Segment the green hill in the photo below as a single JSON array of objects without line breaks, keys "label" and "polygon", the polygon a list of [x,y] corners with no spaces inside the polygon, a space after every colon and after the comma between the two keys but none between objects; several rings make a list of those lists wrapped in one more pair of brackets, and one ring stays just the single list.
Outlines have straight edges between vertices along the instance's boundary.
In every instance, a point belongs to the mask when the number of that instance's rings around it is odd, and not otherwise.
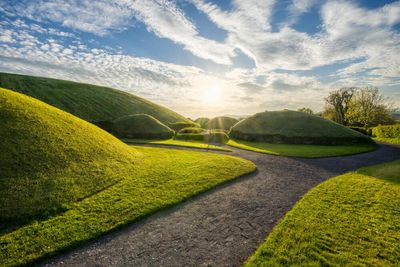
[{"label": "green hill", "polygon": [[369,137],[336,123],[317,116],[301,112],[285,110],[286,111],[277,111],[258,113],[238,123],[234,126],[229,134],[231,138],[248,141],[254,141],[271,143],[306,144],[328,144],[332,145],[360,143],[369,143],[373,142]]},{"label": "green hill", "polygon": [[58,109],[27,96],[0,88],[0,180],[0,228],[38,217],[45,217],[64,210],[68,204],[91,195],[115,183],[128,172],[132,172],[134,164],[141,154],[134,149],[130,148],[111,135],[87,122]]},{"label": "green hill", "polygon": [[195,121],[195,123],[198,123],[201,127],[202,128],[206,129],[208,128],[208,124],[210,121],[210,119],[205,117],[199,117],[201,118],[197,118]]},{"label": "green hill", "polygon": [[146,114],[134,114],[136,115],[131,115],[120,118],[114,121],[114,130],[117,136],[124,138],[133,138],[156,139],[166,139],[170,138],[174,135],[174,131],[167,126],[162,123],[158,120],[151,116]]},{"label": "green hill", "polygon": [[111,88],[81,83],[47,78],[12,74],[4,73],[0,73],[0,87],[5,88],[28,95],[60,109],[68,112],[78,117],[91,122],[98,122],[111,121],[121,117],[133,114],[147,114],[152,116],[167,125],[172,123],[189,120],[167,108],[166,108],[134,95]]},{"label": "green hill", "polygon": [[239,121],[236,119],[224,116],[219,116],[221,117],[216,117],[210,120],[208,124],[208,128],[211,129],[220,129],[225,131],[229,131],[231,128],[233,126]]}]

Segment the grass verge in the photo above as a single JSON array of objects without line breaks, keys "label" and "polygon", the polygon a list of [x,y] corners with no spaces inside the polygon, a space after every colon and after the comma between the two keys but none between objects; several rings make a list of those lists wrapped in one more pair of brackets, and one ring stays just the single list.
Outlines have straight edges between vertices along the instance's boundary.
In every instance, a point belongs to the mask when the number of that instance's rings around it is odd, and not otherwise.
[{"label": "grass verge", "polygon": [[373,139],[374,141],[386,143],[391,144],[400,145],[400,138],[384,138],[374,137]]},{"label": "grass verge", "polygon": [[273,230],[266,240],[246,263],[246,267],[253,266],[397,266],[400,261],[400,160],[388,163],[362,168],[357,171],[335,177],[319,185],[307,193]]},{"label": "grass verge", "polygon": [[31,263],[40,259],[64,250],[70,249],[122,226],[135,221],[159,210],[176,204],[217,185],[254,171],[256,166],[249,161],[234,157],[209,153],[153,148],[135,147],[134,149],[143,155],[141,161],[134,165],[134,169],[129,176],[112,186],[79,202],[72,203],[66,212],[48,219],[31,223],[11,232],[3,233],[0,237],[0,266],[11,266]]},{"label": "grass verge", "polygon": [[310,145],[288,144],[276,144],[256,142],[231,140],[228,141],[227,145],[238,148],[252,151],[256,152],[269,154],[283,156],[299,157],[310,158],[329,157],[338,156],[349,155],[367,152],[372,151],[376,149],[376,145],[374,144],[341,145]]},{"label": "grass verge", "polygon": [[232,150],[215,145],[209,145],[205,143],[198,141],[200,142],[192,141],[184,141],[171,139],[163,140],[140,139],[139,139],[120,139],[124,142],[130,144],[155,144],[173,146],[192,148],[206,149],[213,150],[229,152],[232,152]]}]

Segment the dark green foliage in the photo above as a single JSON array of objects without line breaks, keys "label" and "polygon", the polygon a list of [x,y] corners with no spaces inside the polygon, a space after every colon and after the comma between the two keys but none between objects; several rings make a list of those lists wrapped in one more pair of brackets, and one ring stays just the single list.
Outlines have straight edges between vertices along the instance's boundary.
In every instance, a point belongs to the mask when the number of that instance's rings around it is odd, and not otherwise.
[{"label": "dark green foliage", "polygon": [[178,132],[183,129],[185,128],[192,127],[200,128],[200,125],[198,123],[187,121],[178,121],[180,122],[170,123],[167,125],[176,132]]},{"label": "dark green foliage", "polygon": [[136,114],[122,117],[114,121],[114,132],[116,136],[123,138],[153,139],[169,139],[174,135],[174,131],[153,117],[149,115],[145,114]]},{"label": "dark green foliage", "polygon": [[202,128],[206,129],[208,128],[208,124],[210,121],[210,119],[205,117],[202,117],[195,120],[195,122],[199,124]]},{"label": "dark green foliage", "polygon": [[238,121],[238,120],[233,118],[222,116],[218,117],[216,117],[210,120],[208,127],[210,129],[216,129],[225,131],[229,131],[233,125],[234,126]]},{"label": "dark green foliage", "polygon": [[258,113],[236,124],[232,129],[229,134],[231,138],[248,141],[272,143],[303,144],[337,145],[344,144],[370,143],[374,142],[369,137],[336,123],[317,116],[301,112],[285,110],[286,111],[278,111]]},{"label": "dark green foliage", "polygon": [[111,135],[87,122],[35,99],[24,95],[0,88],[0,193],[0,228],[18,224],[34,219],[44,218],[67,209],[69,204],[99,191],[121,180],[125,173],[131,171],[136,161],[136,152]]},{"label": "dark green foliage", "polygon": [[373,128],[372,131],[373,136],[375,136],[379,138],[400,138],[400,124],[396,124],[392,125],[380,125],[376,127]]},{"label": "dark green foliage", "polygon": [[197,127],[186,127],[188,128],[184,128],[179,131],[180,134],[189,133],[201,133],[205,132],[205,129]]},{"label": "dark green foliage", "polygon": [[363,134],[368,136],[372,136],[372,128],[368,128],[353,126],[349,126],[350,129],[357,131]]},{"label": "dark green foliage", "polygon": [[186,118],[166,108],[131,94],[114,89],[106,87],[68,81],[46,78],[12,74],[0,73],[0,86],[18,92],[31,96],[42,101],[90,122],[105,121],[112,121],[123,116],[134,114],[149,114],[165,124],[181,121],[188,122]]},{"label": "dark green foliage", "polygon": [[229,138],[227,134],[223,132],[211,132],[213,133],[191,134],[177,134],[174,138],[178,140],[191,141],[199,141],[207,143],[223,143],[223,144],[228,142]]}]

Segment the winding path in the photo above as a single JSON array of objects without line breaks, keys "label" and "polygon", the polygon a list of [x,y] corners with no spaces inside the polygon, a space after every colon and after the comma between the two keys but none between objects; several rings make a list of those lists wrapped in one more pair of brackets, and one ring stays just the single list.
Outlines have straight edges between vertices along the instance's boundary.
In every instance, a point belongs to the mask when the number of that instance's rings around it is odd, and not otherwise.
[{"label": "winding path", "polygon": [[248,159],[254,162],[259,169],[256,173],[242,177],[232,182],[215,188],[173,208],[155,214],[124,229],[108,235],[98,240],[64,255],[58,256],[42,264],[46,266],[232,266],[240,266],[254,251],[283,215],[311,188],[330,177],[365,166],[393,160],[400,159],[400,147],[381,145],[376,151],[352,156],[315,159],[304,159],[272,156],[233,148],[234,152],[230,154]]}]

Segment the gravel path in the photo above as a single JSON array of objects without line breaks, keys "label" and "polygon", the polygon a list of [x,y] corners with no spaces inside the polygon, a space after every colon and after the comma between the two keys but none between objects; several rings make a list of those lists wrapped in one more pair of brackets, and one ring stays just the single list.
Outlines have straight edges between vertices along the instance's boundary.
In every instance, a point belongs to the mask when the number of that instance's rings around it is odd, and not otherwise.
[{"label": "gravel path", "polygon": [[58,256],[42,264],[46,266],[233,266],[240,266],[254,251],[279,220],[310,188],[331,177],[360,167],[397,159],[400,159],[400,148],[381,144],[379,149],[373,152],[351,156],[315,159],[304,159],[272,156],[233,148],[234,152],[229,154],[249,159],[257,165],[258,169],[256,173],[240,178],[233,182],[215,188],[173,208],[158,213],[117,232],[108,235],[83,247],[64,255]]}]

